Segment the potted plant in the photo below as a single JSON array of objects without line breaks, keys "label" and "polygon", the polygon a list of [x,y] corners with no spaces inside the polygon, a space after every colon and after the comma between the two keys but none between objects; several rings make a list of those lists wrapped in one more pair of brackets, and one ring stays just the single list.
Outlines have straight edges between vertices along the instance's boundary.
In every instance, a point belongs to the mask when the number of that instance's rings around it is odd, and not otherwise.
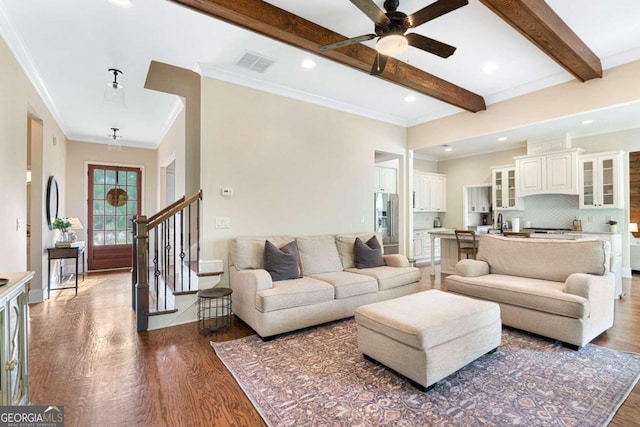
[{"label": "potted plant", "polygon": [[612,220],[608,220],[607,223],[609,227],[609,231],[613,233],[617,232],[617,221]]},{"label": "potted plant", "polygon": [[51,223],[51,229],[56,229],[60,230],[61,234],[60,241],[69,241],[68,234],[68,229],[73,225],[68,218],[57,218]]}]

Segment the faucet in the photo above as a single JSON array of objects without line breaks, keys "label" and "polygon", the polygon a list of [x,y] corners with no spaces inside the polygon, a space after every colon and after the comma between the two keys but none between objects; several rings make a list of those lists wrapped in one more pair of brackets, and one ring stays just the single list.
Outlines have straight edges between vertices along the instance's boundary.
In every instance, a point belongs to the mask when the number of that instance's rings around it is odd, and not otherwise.
[{"label": "faucet", "polygon": [[503,220],[502,215],[503,214],[499,213],[497,219],[497,224],[500,231],[501,234],[503,231]]}]

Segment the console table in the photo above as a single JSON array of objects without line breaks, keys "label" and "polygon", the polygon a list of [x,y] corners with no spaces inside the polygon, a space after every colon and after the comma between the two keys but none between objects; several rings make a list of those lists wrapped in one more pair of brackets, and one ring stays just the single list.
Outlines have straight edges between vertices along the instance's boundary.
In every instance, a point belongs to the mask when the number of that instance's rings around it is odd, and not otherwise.
[{"label": "console table", "polygon": [[[75,294],[77,297],[78,285],[78,268],[80,257],[82,260],[82,268],[83,279],[84,281],[85,267],[84,253],[85,249],[84,245],[80,246],[66,247],[57,247],[47,248],[48,254],[48,293],[50,296],[51,286],[51,264],[52,260],[61,259],[75,259],[75,286],[64,286],[53,288],[55,290],[71,289],[75,288]],[[60,278],[62,278],[62,264],[60,267]]]}]

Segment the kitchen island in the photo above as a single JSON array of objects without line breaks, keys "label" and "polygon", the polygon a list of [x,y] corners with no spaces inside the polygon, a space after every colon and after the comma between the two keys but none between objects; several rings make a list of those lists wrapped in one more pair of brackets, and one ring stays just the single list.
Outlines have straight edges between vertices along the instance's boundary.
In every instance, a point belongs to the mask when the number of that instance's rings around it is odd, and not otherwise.
[{"label": "kitchen island", "polygon": [[[434,248],[436,243],[436,239],[440,239],[440,263],[441,273],[450,274],[455,274],[455,265],[458,260],[458,252],[455,231],[456,230],[450,229],[429,232],[431,248]],[[434,252],[432,249],[431,254],[431,276],[435,276],[435,265]]]}]

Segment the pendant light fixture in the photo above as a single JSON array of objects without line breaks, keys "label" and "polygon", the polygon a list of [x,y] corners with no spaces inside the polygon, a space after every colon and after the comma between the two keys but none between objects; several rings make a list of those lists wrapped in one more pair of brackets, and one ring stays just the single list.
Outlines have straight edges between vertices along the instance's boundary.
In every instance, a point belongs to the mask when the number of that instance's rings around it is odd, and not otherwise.
[{"label": "pendant light fixture", "polygon": [[114,127],[110,128],[113,133],[107,135],[110,139],[110,141],[108,145],[108,150],[111,151],[120,151],[121,149],[121,144],[120,140],[122,139],[122,136],[116,134],[119,130],[119,128],[115,128]]},{"label": "pendant light fixture", "polygon": [[104,103],[113,104],[124,106],[125,104],[124,87],[117,80],[119,74],[124,74],[120,69],[110,68],[108,71],[113,74],[113,81],[106,84],[103,100]]}]

